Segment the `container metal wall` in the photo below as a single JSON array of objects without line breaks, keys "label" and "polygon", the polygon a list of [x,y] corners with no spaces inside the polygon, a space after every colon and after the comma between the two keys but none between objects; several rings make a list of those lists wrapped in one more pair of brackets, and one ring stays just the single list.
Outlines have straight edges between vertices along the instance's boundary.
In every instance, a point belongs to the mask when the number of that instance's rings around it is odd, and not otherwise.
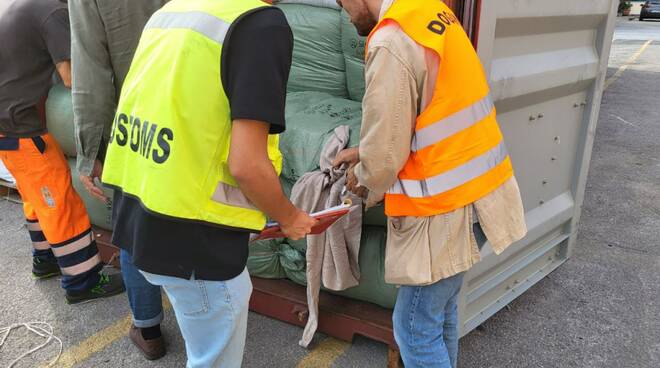
[{"label": "container metal wall", "polygon": [[575,1],[571,0],[485,0],[478,8],[478,51],[489,77],[501,127],[510,152],[523,198],[529,232],[526,238],[510,247],[503,255],[496,256],[488,245],[482,252],[483,260],[468,273],[462,293],[460,309],[463,335],[472,330],[568,259],[574,246],[604,82],[618,3],[614,0]]}]

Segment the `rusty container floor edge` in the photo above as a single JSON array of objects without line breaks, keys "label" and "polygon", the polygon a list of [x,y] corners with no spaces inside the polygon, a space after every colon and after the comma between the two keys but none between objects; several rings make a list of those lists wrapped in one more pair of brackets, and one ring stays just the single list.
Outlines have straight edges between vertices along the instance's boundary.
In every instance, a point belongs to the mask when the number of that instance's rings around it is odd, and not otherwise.
[{"label": "rusty container floor edge", "polygon": [[119,255],[120,249],[117,247],[111,244],[112,233],[110,231],[106,230],[93,226],[92,230],[95,238],[101,259],[103,263],[108,264],[120,269]]},{"label": "rusty container floor edge", "polygon": [[[391,348],[396,348],[392,331],[392,311],[367,302],[359,301],[321,291],[319,301],[319,320],[318,331],[351,343],[354,335],[360,335],[386,344]],[[250,303],[250,309],[255,312],[299,326],[306,326],[308,311],[305,288],[286,279],[267,279],[252,277],[254,291]]]}]

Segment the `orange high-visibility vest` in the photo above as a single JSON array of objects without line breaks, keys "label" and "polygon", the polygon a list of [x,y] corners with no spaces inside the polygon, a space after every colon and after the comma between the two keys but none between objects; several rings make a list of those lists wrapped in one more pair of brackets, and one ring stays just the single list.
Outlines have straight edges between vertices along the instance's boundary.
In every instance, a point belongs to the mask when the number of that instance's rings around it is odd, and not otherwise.
[{"label": "orange high-visibility vest", "polygon": [[449,212],[473,203],[493,191],[513,176],[513,168],[496,119],[496,113],[482,65],[468,37],[452,11],[441,0],[396,0],[369,37],[391,21],[397,23],[408,36],[421,45],[436,52],[440,63],[433,97],[428,106],[417,118],[409,159],[398,176],[397,183],[385,194],[385,213],[389,216],[431,216]]}]

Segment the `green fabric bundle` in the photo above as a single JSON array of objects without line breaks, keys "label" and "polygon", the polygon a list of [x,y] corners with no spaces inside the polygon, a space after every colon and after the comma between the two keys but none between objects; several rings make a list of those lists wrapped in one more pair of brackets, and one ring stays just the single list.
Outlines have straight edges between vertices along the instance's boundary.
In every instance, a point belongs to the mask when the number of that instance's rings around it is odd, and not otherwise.
[{"label": "green fabric bundle", "polygon": [[361,103],[319,92],[299,92],[287,94],[286,119],[287,129],[280,137],[280,149],[284,158],[281,177],[286,180],[295,183],[299,177],[308,172],[319,170],[319,160],[322,149],[336,127],[343,125],[348,125],[350,129],[350,139],[349,146],[356,146],[359,142],[361,119]]},{"label": "green fabric bundle", "polygon": [[250,243],[249,256],[247,263],[248,272],[252,275],[258,275],[263,278],[269,278],[273,279],[286,278],[286,274],[279,258],[279,252],[283,239],[272,239],[274,240],[255,241],[257,242]]},{"label": "green fabric bundle", "polygon": [[291,27],[294,38],[293,60],[288,85],[288,92],[316,91],[324,92],[337,97],[348,97],[345,81],[345,65],[341,45],[340,18],[338,10],[305,5],[289,4],[282,4],[278,6],[284,13]]},{"label": "green fabric bundle", "polygon": [[[385,308],[393,308],[397,293],[397,287],[384,283],[384,266],[386,230],[381,227],[365,226],[362,231],[362,235],[359,259],[361,276],[359,285],[343,291],[332,291],[324,289],[332,293],[359,300],[367,301],[381,306]],[[304,240],[298,242],[294,247],[289,240],[257,241],[250,246],[250,253],[248,261],[248,269],[251,275],[266,278],[287,278],[301,285],[306,285],[306,262],[304,249],[306,244]]]},{"label": "green fabric bundle", "polygon": [[111,215],[112,205],[111,200],[113,197],[113,191],[107,188],[103,188],[104,194],[110,201],[106,204],[91,196],[80,181],[79,177],[76,170],[76,158],[69,158],[68,163],[72,173],[72,180],[74,188],[83,201],[86,208],[92,224],[107,230],[112,230],[112,222]]},{"label": "green fabric bundle", "polygon": [[350,99],[361,102],[364,96],[365,90],[365,74],[364,76],[365,65],[364,61],[365,57],[365,50],[366,38],[359,36],[346,11],[342,9],[341,16],[341,42],[346,68],[346,83],[348,92]]},{"label": "green fabric bundle", "polygon": [[63,84],[56,84],[49,92],[45,105],[47,126],[48,130],[58,143],[66,156],[72,157],[76,157],[76,149],[72,100],[71,90],[66,88]]},{"label": "green fabric bundle", "polygon": [[[305,5],[280,4],[293,30],[295,41],[286,110],[287,130],[281,135],[280,148],[284,158],[282,173],[280,177],[284,192],[289,196],[294,185],[303,174],[319,169],[320,153],[336,127],[347,124],[350,129],[350,147],[358,146],[362,116],[361,101],[365,91],[364,72],[364,58],[365,38],[360,37],[345,12]],[[396,298],[397,290],[395,286],[386,284],[384,280],[384,265],[386,234],[386,218],[383,212],[383,206],[379,206],[366,212],[363,218],[363,227],[359,258],[361,276],[359,286],[340,292],[331,292],[351,298],[374,303],[387,308],[393,308]],[[279,239],[252,243],[247,267],[251,275],[266,278],[286,278],[301,285],[306,285],[306,240]]]}]

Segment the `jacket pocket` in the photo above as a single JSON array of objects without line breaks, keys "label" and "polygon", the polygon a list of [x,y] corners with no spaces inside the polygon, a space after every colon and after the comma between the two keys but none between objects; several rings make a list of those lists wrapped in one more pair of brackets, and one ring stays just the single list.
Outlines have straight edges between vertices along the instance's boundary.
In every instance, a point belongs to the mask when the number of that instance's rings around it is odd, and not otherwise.
[{"label": "jacket pocket", "polygon": [[432,282],[430,242],[428,230],[428,217],[388,217],[388,231],[385,260],[385,282],[400,285],[424,285]]}]

